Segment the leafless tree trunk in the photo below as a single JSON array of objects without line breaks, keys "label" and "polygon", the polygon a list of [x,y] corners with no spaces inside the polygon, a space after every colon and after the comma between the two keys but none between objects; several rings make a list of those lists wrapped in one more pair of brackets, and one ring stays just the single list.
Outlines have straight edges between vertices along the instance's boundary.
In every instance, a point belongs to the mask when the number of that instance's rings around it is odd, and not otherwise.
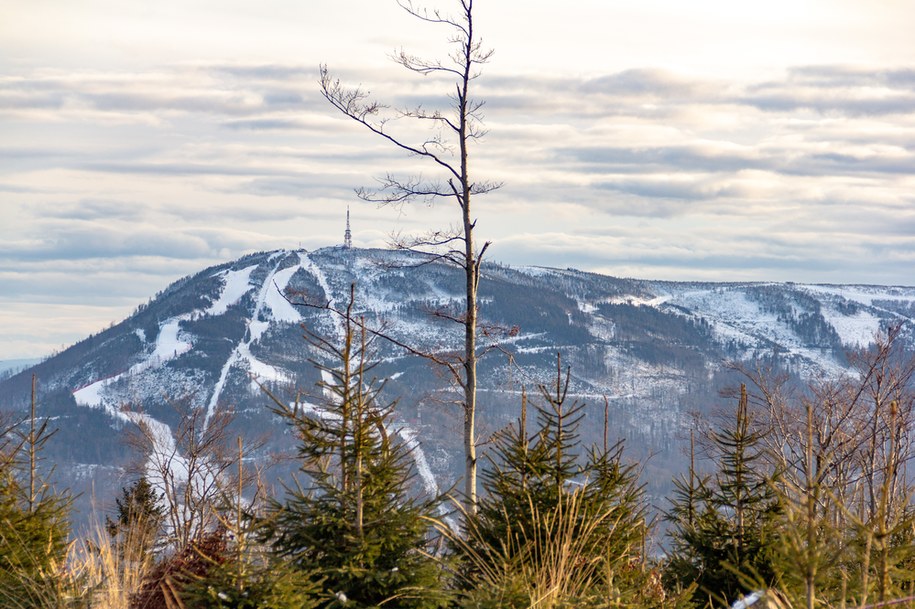
[{"label": "leafless tree trunk", "polygon": [[228,427],[233,417],[226,413],[218,413],[204,426],[205,412],[199,408],[189,408],[180,412],[181,421],[173,433],[166,426],[136,412],[127,411],[137,424],[137,431],[128,441],[145,456],[145,475],[164,502],[166,526],[167,530],[165,542],[180,551],[219,524],[221,513],[241,500],[234,497],[236,487],[246,481],[233,480],[232,469],[236,464],[236,457],[232,450]]},{"label": "leafless tree trunk", "polygon": [[[398,5],[420,21],[444,26],[450,30],[455,49],[446,61],[425,59],[399,50],[393,57],[398,64],[417,74],[444,77],[453,81],[453,90],[449,96],[451,105],[446,112],[421,108],[393,109],[373,100],[363,89],[344,87],[322,64],[320,85],[325,98],[341,112],[406,153],[427,160],[442,175],[437,181],[417,177],[400,179],[390,174],[381,180],[381,187],[376,190],[358,189],[357,193],[362,199],[384,205],[400,204],[419,199],[430,204],[440,200],[451,200],[461,212],[461,224],[459,230],[431,231],[425,236],[395,243],[397,247],[431,254],[430,260],[446,260],[461,268],[465,276],[465,305],[463,314],[448,317],[464,326],[464,347],[462,356],[453,361],[428,354],[430,359],[445,364],[463,394],[465,469],[465,494],[468,508],[472,511],[476,505],[476,473],[477,465],[475,431],[477,388],[477,364],[478,290],[482,258],[489,244],[478,247],[474,239],[475,219],[470,202],[474,196],[492,191],[501,185],[491,182],[476,182],[471,179],[469,160],[470,145],[486,133],[481,127],[483,102],[471,98],[471,86],[479,74],[479,67],[488,61],[492,52],[483,48],[474,31],[473,0],[459,0],[458,17],[418,8],[409,0],[398,0]],[[432,126],[431,135],[422,142],[412,143],[392,129],[393,120],[407,118]]]}]

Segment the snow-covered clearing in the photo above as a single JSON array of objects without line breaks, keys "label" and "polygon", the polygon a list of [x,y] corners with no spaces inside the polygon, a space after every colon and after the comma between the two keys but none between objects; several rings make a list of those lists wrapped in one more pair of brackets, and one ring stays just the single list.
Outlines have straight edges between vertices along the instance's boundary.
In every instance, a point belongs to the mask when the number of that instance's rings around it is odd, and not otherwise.
[{"label": "snow-covered clearing", "polygon": [[249,292],[252,287],[250,280],[251,273],[257,268],[257,265],[253,265],[237,271],[226,270],[216,274],[223,279],[223,287],[219,296],[205,312],[208,315],[220,315],[226,313],[229,307],[237,303],[243,296]]},{"label": "snow-covered clearing", "polygon": [[294,322],[301,318],[283,296],[285,290],[292,275],[300,268],[302,255],[299,253],[300,265],[294,265],[280,271],[278,270],[286,256],[271,256],[276,262],[263,281],[258,292],[254,310],[247,322],[247,330],[241,341],[237,344],[221,369],[219,378],[208,403],[204,423],[205,429],[216,411],[217,405],[231,369],[237,364],[245,364],[253,377],[252,382],[253,388],[257,389],[257,383],[267,381],[288,382],[289,374],[275,367],[260,361],[251,353],[251,345],[260,339],[269,327],[269,321],[262,319],[262,314],[267,307],[275,320]]}]

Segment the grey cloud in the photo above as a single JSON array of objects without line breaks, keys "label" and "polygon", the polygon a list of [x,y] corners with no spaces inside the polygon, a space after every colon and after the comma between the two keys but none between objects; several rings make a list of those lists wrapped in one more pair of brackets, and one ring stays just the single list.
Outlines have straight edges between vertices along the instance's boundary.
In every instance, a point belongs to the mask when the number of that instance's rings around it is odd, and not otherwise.
[{"label": "grey cloud", "polygon": [[915,154],[902,158],[877,155],[866,156],[860,156],[838,153],[816,153],[803,155],[796,159],[772,163],[772,168],[784,174],[808,176],[837,175],[894,174],[905,175],[911,174],[915,168]]},{"label": "grey cloud", "polygon": [[98,161],[79,164],[77,168],[87,171],[107,173],[182,176],[210,175],[239,176],[284,175],[284,171],[260,167],[241,167],[225,163],[217,165],[187,162],[132,162]]},{"label": "grey cloud", "polygon": [[[214,82],[201,79],[201,75],[174,67],[166,73],[170,78],[156,85],[127,74],[120,74],[115,77],[101,78],[93,74],[76,74],[67,78],[47,76],[6,81],[0,95],[0,109],[15,110],[40,109],[64,109],[68,102],[75,102],[102,112],[152,113],[159,112],[179,112],[233,116],[249,116],[280,108],[297,109],[313,108],[325,103],[316,92],[312,95],[306,95],[295,87],[270,85],[262,89],[262,83],[245,80],[238,82]],[[299,81],[304,87],[304,91],[312,91],[313,87]],[[204,71],[202,79],[209,78]]]},{"label": "grey cloud", "polygon": [[255,80],[259,81],[263,80],[274,81],[304,80],[310,82],[316,82],[318,78],[318,72],[317,65],[313,68],[306,68],[302,66],[294,66],[274,64],[264,64],[260,65],[216,65],[205,69],[217,75],[224,75],[248,81]]},{"label": "grey cloud", "polygon": [[343,193],[353,191],[348,189],[341,188],[339,180],[330,180],[322,184],[322,180],[317,175],[314,180],[310,177],[267,179],[260,179],[252,180],[241,185],[238,189],[242,191],[261,196],[287,196],[305,199],[310,198],[339,196]]},{"label": "grey cloud", "polygon": [[[873,71],[841,66],[811,66],[791,69],[783,80],[753,83],[741,89],[735,85],[699,79],[688,79],[660,70],[629,70],[592,79],[542,79],[535,77],[498,77],[487,79],[481,89],[494,108],[511,110],[572,111],[582,116],[626,114],[640,116],[662,116],[676,111],[682,104],[715,106],[728,105],[747,106],[766,112],[791,112],[799,110],[810,110],[825,114],[838,114],[856,117],[915,113],[915,69]],[[884,87],[893,90],[892,96],[878,95],[868,90],[873,87]],[[647,109],[642,107],[647,101],[656,104],[657,108]],[[602,99],[605,104],[595,107],[595,102]],[[633,99],[642,100],[643,104],[633,103]]]},{"label": "grey cloud", "polygon": [[691,82],[675,75],[659,70],[635,69],[584,81],[577,88],[579,92],[586,94],[601,94],[625,96],[658,97],[668,98],[672,96],[681,97],[694,97],[699,93],[707,92],[696,82]]},{"label": "grey cloud", "polygon": [[222,124],[228,128],[238,130],[267,131],[280,130],[282,131],[301,130],[308,128],[306,124],[298,120],[288,119],[263,118],[259,119],[252,119],[231,121]]},{"label": "grey cloud", "polygon": [[37,240],[17,241],[0,244],[0,258],[10,257],[22,260],[83,259],[118,257],[157,256],[179,259],[200,258],[211,254],[212,249],[207,242],[199,237],[169,230],[148,228],[142,230],[118,228],[86,223],[68,223],[64,221],[56,225],[46,222],[43,231],[49,234]]},{"label": "grey cloud", "polygon": [[226,96],[200,94],[196,95],[156,95],[140,92],[136,93],[84,92],[79,96],[97,109],[104,111],[121,111],[138,112],[159,111],[163,110],[196,113],[235,115],[248,115],[263,109],[264,103],[250,103],[245,99],[236,95]]},{"label": "grey cloud", "polygon": [[844,86],[868,86],[879,85],[907,89],[915,85],[915,69],[908,68],[894,69],[872,69],[843,65],[816,65],[812,66],[802,66],[791,68],[788,72],[789,80],[797,82],[807,82],[821,85]]},{"label": "grey cloud", "polygon": [[673,167],[680,171],[731,172],[747,169],[765,169],[767,164],[748,154],[729,153],[713,154],[691,146],[649,147],[634,148],[617,146],[592,146],[590,147],[561,147],[554,149],[553,153],[558,160],[569,159],[587,164],[585,170],[603,173],[642,173],[655,170],[668,170]]},{"label": "grey cloud", "polygon": [[693,171],[719,173],[731,173],[749,169],[769,171],[786,175],[808,176],[851,175],[911,174],[915,165],[915,149],[905,157],[874,154],[865,156],[834,152],[808,152],[786,149],[758,149],[757,153],[735,152],[711,153],[697,147],[679,146],[646,148],[606,147],[557,148],[553,152],[557,160],[573,160],[583,164],[581,170],[593,173],[640,173],[660,171],[681,173]]},{"label": "grey cloud", "polygon": [[5,294],[4,299],[11,302],[36,303],[71,303],[77,301],[83,304],[96,303],[100,305],[111,306],[126,304],[138,304],[182,275],[200,270],[200,261],[195,261],[182,272],[173,265],[169,272],[158,275],[151,275],[138,272],[126,260],[120,270],[115,271],[96,269],[84,262],[78,271],[46,270],[27,267],[30,271],[28,276],[19,275],[15,276],[6,275],[0,276],[0,293]]},{"label": "grey cloud", "polygon": [[[799,110],[809,110],[824,114],[839,114],[853,117],[910,114],[915,112],[915,69],[881,70],[871,70],[839,65],[805,66],[791,69],[784,80],[757,83],[747,87],[744,93],[734,98],[735,102],[769,112],[789,112]],[[890,95],[874,89],[890,90]]]},{"label": "grey cloud", "polygon": [[20,194],[33,193],[40,192],[36,189],[7,184],[0,183],[0,192],[6,192]]},{"label": "grey cloud", "polygon": [[739,97],[740,103],[765,111],[776,112],[787,112],[806,109],[815,111],[822,114],[836,113],[852,116],[877,116],[899,114],[909,114],[915,112],[915,95],[908,95],[890,98],[850,99],[826,92],[817,95],[801,94],[787,90],[783,92],[764,93]]},{"label": "grey cloud", "polygon": [[46,218],[72,219],[77,220],[123,220],[136,221],[144,217],[144,204],[114,200],[92,199],[84,199],[77,202],[54,204],[48,206],[42,211],[42,215]]},{"label": "grey cloud", "polygon": [[739,190],[731,186],[699,182],[662,181],[647,178],[643,179],[614,180],[596,183],[596,187],[606,190],[617,191],[634,195],[645,198],[675,199],[689,201],[707,200],[727,196],[734,196],[739,194]]},{"label": "grey cloud", "polygon": [[294,107],[303,104],[306,100],[302,95],[291,91],[274,91],[263,94],[264,103],[272,107]]},{"label": "grey cloud", "polygon": [[63,106],[65,99],[65,95],[58,93],[54,94],[22,91],[7,90],[5,91],[0,91],[0,109],[11,110],[36,109],[46,110],[53,109],[59,109]]}]

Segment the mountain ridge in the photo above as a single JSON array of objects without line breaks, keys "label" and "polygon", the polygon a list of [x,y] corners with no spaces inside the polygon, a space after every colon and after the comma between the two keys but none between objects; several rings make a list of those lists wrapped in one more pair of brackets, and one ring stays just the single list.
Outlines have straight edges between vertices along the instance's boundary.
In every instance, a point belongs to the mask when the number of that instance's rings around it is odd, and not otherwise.
[{"label": "mountain ridge", "polygon": [[[164,443],[189,409],[202,409],[206,421],[224,410],[235,414],[234,433],[262,432],[271,438],[259,459],[290,449],[291,440],[282,422],[269,414],[260,383],[288,399],[321,380],[309,361],[318,355],[301,338],[302,328],[331,338],[340,336],[339,320],[325,306],[346,303],[351,284],[357,287],[356,313],[404,343],[426,350],[456,350],[462,341],[462,327],[428,313],[462,310],[461,270],[410,252],[337,248],[256,252],[203,270],[171,284],[125,320],[0,383],[0,399],[7,408],[24,409],[32,373],[40,377],[40,414],[60,420],[63,436],[49,457],[69,479],[108,497],[143,459],[121,445],[122,434],[142,420],[156,426]],[[589,414],[599,417],[605,397],[614,435],[627,439],[636,456],[654,454],[652,491],[663,494],[663,477],[679,465],[677,434],[684,430],[690,410],[707,408],[721,387],[735,379],[725,361],[772,365],[806,379],[850,373],[846,351],[866,346],[875,333],[892,324],[905,325],[904,340],[914,346],[915,287],[757,282],[675,282],[617,278],[573,269],[510,266],[485,264],[479,297],[485,331],[480,339],[494,351],[481,362],[480,437],[484,438],[516,416],[519,391],[555,377],[557,351],[571,368],[573,394],[589,403]],[[390,344],[378,343],[379,375],[389,379],[387,391],[399,398],[398,425],[408,431],[417,453],[439,488],[448,488],[460,473],[459,409],[450,404],[459,398],[427,364]],[[600,430],[590,429],[584,441],[595,440]],[[303,298],[318,306],[293,306]],[[94,447],[79,439],[92,434]]]}]

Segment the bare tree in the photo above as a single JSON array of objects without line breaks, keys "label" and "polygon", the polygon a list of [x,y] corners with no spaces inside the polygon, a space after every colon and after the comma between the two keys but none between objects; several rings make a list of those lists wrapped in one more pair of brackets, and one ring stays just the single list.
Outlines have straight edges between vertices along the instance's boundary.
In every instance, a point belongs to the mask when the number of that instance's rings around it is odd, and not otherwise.
[{"label": "bare tree", "polygon": [[[162,499],[166,526],[166,544],[179,551],[213,530],[221,523],[221,512],[242,500],[233,494],[249,482],[253,473],[246,474],[243,480],[233,478],[233,468],[240,467],[236,461],[242,459],[233,451],[229,429],[232,419],[231,413],[217,413],[204,425],[205,410],[198,408],[177,408],[179,413],[180,422],[173,433],[166,425],[135,411],[125,411],[137,424],[137,430],[128,441],[145,456],[144,473]],[[259,443],[246,446],[246,452],[254,451]]]},{"label": "bare tree", "polygon": [[910,541],[915,527],[914,494],[906,466],[912,458],[912,431],[915,426],[915,404],[912,381],[915,376],[915,358],[905,353],[900,338],[902,326],[895,326],[876,337],[871,349],[852,355],[854,373],[838,379],[812,383],[796,397],[787,390],[786,380],[761,372],[748,374],[758,392],[760,422],[777,482],[775,486],[785,513],[786,525],[783,529],[783,548],[788,567],[786,578],[799,580],[806,609],[812,609],[827,595],[842,601],[851,596],[862,607],[872,593],[881,604],[911,582],[900,565],[910,565],[915,558]]},{"label": "bare tree", "polygon": [[[404,152],[428,161],[440,177],[428,180],[421,176],[402,179],[389,174],[380,180],[380,189],[358,189],[357,194],[364,200],[385,205],[396,205],[418,200],[431,204],[438,201],[451,201],[461,211],[461,225],[453,230],[431,231],[424,236],[407,240],[397,239],[397,248],[432,254],[428,260],[445,260],[461,268],[465,276],[465,309],[458,315],[439,314],[464,326],[464,353],[454,358],[429,355],[431,359],[445,366],[463,393],[465,468],[465,493],[468,506],[472,511],[476,503],[476,473],[477,465],[475,431],[478,349],[477,345],[478,315],[477,295],[482,261],[488,242],[478,248],[473,237],[476,222],[471,205],[472,198],[498,188],[500,183],[472,181],[469,160],[470,145],[486,134],[481,125],[483,102],[471,97],[471,85],[479,75],[479,68],[490,59],[493,51],[484,49],[474,30],[473,0],[459,0],[458,16],[418,8],[409,0],[397,0],[398,5],[412,16],[426,23],[444,26],[450,30],[454,49],[446,61],[424,59],[401,50],[393,55],[394,61],[411,72],[425,76],[431,75],[446,78],[453,82],[453,91],[449,94],[450,105],[446,111],[428,109],[421,107],[402,109],[392,108],[372,99],[366,90],[343,86],[339,80],[332,77],[326,65],[321,65],[321,93],[338,110]],[[394,121],[405,118],[430,125],[431,131],[423,141],[415,142],[393,129]]]}]

